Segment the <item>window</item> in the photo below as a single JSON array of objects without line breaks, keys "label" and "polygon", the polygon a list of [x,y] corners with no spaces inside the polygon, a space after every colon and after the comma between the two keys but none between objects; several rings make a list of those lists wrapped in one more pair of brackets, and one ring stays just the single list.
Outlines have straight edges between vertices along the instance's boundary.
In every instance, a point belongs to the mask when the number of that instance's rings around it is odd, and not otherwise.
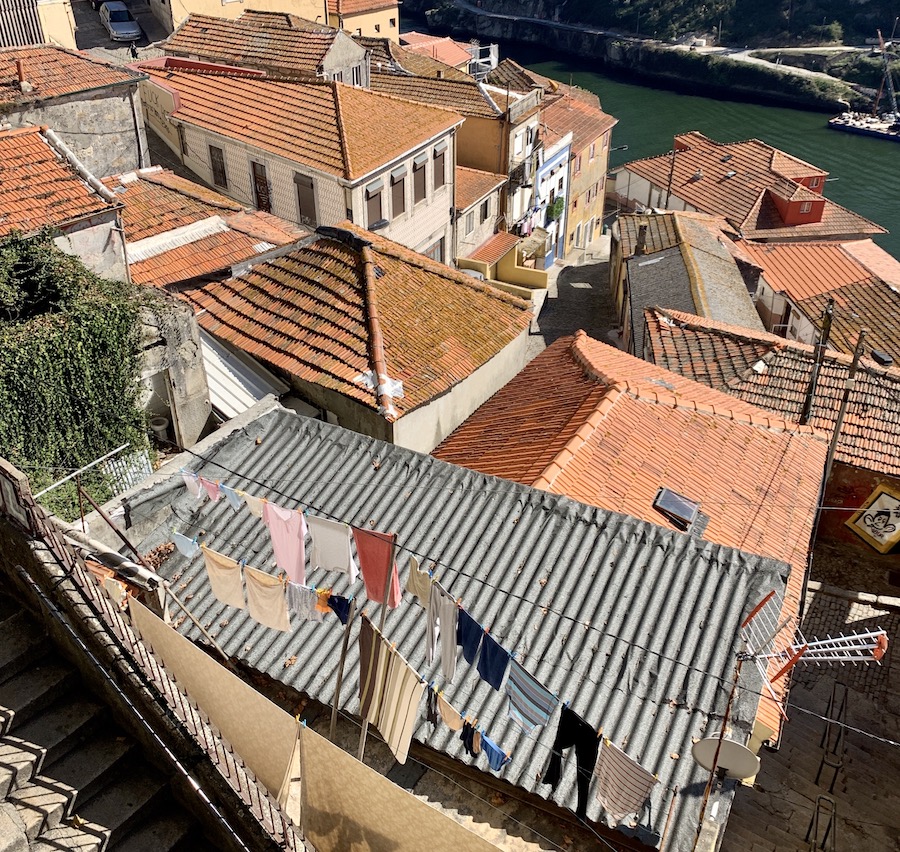
[{"label": "window", "polygon": [[255,206],[260,210],[267,212],[271,212],[271,192],[265,165],[253,161],[251,164],[254,193]]},{"label": "window", "polygon": [[360,66],[354,66],[352,69],[352,85],[358,87],[362,86],[362,70]]},{"label": "window", "polygon": [[313,226],[318,224],[317,220],[315,194],[315,187],[313,179],[305,175],[299,174],[294,174],[294,180],[297,195],[299,218],[300,222]]},{"label": "window", "polygon": [[370,228],[383,219],[382,210],[382,200],[381,196],[383,184],[380,180],[367,187],[365,192],[366,198],[366,205],[367,227]]},{"label": "window", "polygon": [[445,175],[445,161],[446,143],[441,147],[436,148],[434,152],[433,167],[433,181],[434,189],[436,190],[443,186],[446,182]]},{"label": "window", "polygon": [[486,222],[490,216],[491,202],[490,196],[484,200],[480,206],[480,224]]},{"label": "window", "polygon": [[676,526],[683,530],[687,529],[696,519],[700,509],[700,503],[663,486],[658,491],[652,505],[658,511],[666,517]]},{"label": "window", "polygon": [[800,206],[800,214],[806,214],[810,212],[812,208],[811,207],[811,202],[802,202]]},{"label": "window", "polygon": [[431,246],[421,252],[424,255],[429,258],[438,262],[443,262],[444,242],[443,237]]},{"label": "window", "polygon": [[421,155],[415,158],[413,167],[414,199],[414,203],[418,203],[426,198],[426,177],[425,168],[427,156]]},{"label": "window", "polygon": [[380,24],[375,24],[374,27],[374,29],[376,33],[380,33],[381,29],[381,28]]},{"label": "window", "polygon": [[602,138],[602,147],[605,151],[608,146],[609,140],[609,135],[607,132]]},{"label": "window", "polygon": [[817,188],[820,184],[820,177],[817,176],[812,178],[809,184],[810,188]]},{"label": "window", "polygon": [[577,247],[581,245],[581,238],[582,226],[580,222],[576,228],[574,236],[574,243]]},{"label": "window", "polygon": [[574,170],[575,174],[580,173],[581,169],[582,158],[579,154],[575,159],[574,164]]},{"label": "window", "polygon": [[534,140],[535,132],[535,128],[530,126],[526,130],[526,135],[525,140],[527,146],[531,146]]},{"label": "window", "polygon": [[557,191],[561,193],[563,190],[564,179],[563,176],[560,176],[557,186]]},{"label": "window", "polygon": [[217,186],[227,188],[228,185],[224,153],[221,148],[210,145],[209,150],[210,161],[213,179],[213,183]]},{"label": "window", "polygon": [[396,28],[396,18],[390,18],[389,21],[389,27],[392,28]]},{"label": "window", "polygon": [[406,211],[405,196],[405,184],[406,168],[400,168],[393,171],[391,177],[392,210],[391,211],[392,218],[402,214]]},{"label": "window", "polygon": [[465,234],[467,235],[471,234],[474,229],[475,225],[475,216],[474,211],[467,212],[465,223]]},{"label": "window", "polygon": [[343,71],[339,71],[341,72],[337,72],[333,73],[332,77],[332,81],[343,82]]},{"label": "window", "polygon": [[523,135],[520,133],[515,135],[514,140],[514,155],[520,155],[523,151]]},{"label": "window", "polygon": [[596,146],[594,142],[590,145],[589,152],[589,160],[592,161],[595,157],[595,150]]}]

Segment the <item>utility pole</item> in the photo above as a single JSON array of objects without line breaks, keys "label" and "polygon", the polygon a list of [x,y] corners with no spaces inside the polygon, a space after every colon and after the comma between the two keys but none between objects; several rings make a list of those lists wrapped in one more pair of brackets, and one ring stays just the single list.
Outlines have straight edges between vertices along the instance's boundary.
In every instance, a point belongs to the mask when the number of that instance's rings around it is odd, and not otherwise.
[{"label": "utility pole", "polygon": [[800,425],[808,424],[812,411],[813,403],[819,374],[826,350],[832,324],[834,308],[834,299],[830,297],[823,313],[823,323],[822,330],[816,350],[815,358],[807,390],[803,408],[799,420]]},{"label": "utility pole", "polygon": [[855,386],[855,379],[866,336],[869,331],[865,328],[861,328],[848,375],[845,381],[843,395],[827,456],[824,479],[826,485],[830,476],[837,445],[842,427],[851,392]]}]

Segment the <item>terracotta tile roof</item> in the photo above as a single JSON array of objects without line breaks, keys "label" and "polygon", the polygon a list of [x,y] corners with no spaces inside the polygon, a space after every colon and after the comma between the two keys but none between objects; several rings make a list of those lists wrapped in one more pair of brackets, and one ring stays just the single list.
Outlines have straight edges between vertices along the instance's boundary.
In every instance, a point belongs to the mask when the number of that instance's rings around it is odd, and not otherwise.
[{"label": "terracotta tile roof", "polygon": [[472,58],[471,54],[464,45],[448,37],[439,37],[411,31],[400,35],[401,44],[410,52],[427,56],[452,66],[467,65]]},{"label": "terracotta tile roof", "polygon": [[[128,69],[110,65],[89,55],[50,45],[39,45],[23,47],[0,48],[0,104],[26,104],[102,88],[126,85],[134,86],[145,77]],[[22,60],[24,78],[34,87],[31,91],[24,93],[19,89],[16,60]]]},{"label": "terracotta tile roof", "polygon": [[455,170],[455,203],[458,210],[463,211],[474,205],[497,188],[507,182],[507,176],[461,166],[457,166]]},{"label": "terracotta tile roof", "polygon": [[571,131],[573,135],[572,144],[572,151],[576,154],[588,148],[592,143],[617,124],[617,119],[571,95],[567,94],[542,109],[541,118],[543,123],[561,135]]},{"label": "terracotta tile roof", "polygon": [[14,231],[29,233],[46,226],[60,226],[93,214],[114,210],[118,205],[99,194],[82,179],[71,164],[55,150],[38,127],[26,127],[19,129],[0,131],[0,238]]},{"label": "terracotta tile roof", "polygon": [[489,265],[495,263],[506,255],[520,243],[519,237],[511,233],[502,231],[495,234],[475,249],[467,258],[483,262]]},{"label": "terracotta tile roof", "polygon": [[373,72],[371,76],[371,90],[386,94],[452,110],[465,116],[497,119],[505,110],[505,97],[498,95],[499,101],[482,86],[472,79],[466,80],[456,80],[413,77]]},{"label": "terracotta tile roof", "polygon": [[[346,224],[341,227],[372,245],[357,247],[344,240],[322,236],[277,259],[256,266],[243,276],[186,291],[182,294],[199,309],[198,321],[208,332],[292,376],[338,392],[393,419],[420,406],[457,384],[504,348],[526,328],[532,316],[528,304],[368,231]],[[403,397],[393,396],[394,415],[387,414],[388,405],[357,379],[371,369],[403,382]],[[384,367],[373,364],[372,316],[376,316],[383,338]]]},{"label": "terracotta tile roof", "polygon": [[616,220],[622,254],[625,259],[634,256],[641,225],[647,225],[647,230],[645,236],[645,250],[648,255],[671,248],[677,245],[679,241],[679,236],[675,227],[675,217],[667,214],[622,214]]},{"label": "terracotta tile roof", "polygon": [[178,60],[166,59],[166,65],[145,63],[140,66],[155,82],[175,90],[181,102],[173,114],[177,119],[351,181],[361,178],[462,120],[449,111],[393,98],[338,83],[304,83],[256,77],[178,69]]},{"label": "terracotta tile roof", "polygon": [[551,93],[557,91],[562,84],[523,67],[511,59],[505,58],[498,63],[497,67],[488,74],[487,81],[492,85],[502,88],[509,87],[512,91],[526,93],[535,88],[542,88]]},{"label": "terracotta tile roof", "polygon": [[[656,308],[646,312],[646,335],[645,357],[661,366],[791,420],[800,416],[814,358],[814,347],[786,340],[771,334],[755,332],[684,313]],[[836,450],[836,461],[892,476],[900,476],[900,368],[886,369],[863,357]],[[852,356],[828,350],[825,355],[810,425],[830,436],[833,430]]]},{"label": "terracotta tile roof", "polygon": [[678,528],[651,506],[659,487],[667,487],[701,503],[701,510],[710,520],[703,538],[751,552],[783,559],[803,574],[827,446],[823,437],[726,394],[674,374],[578,333],[555,342],[477,411],[433,452],[438,458],[672,528]]},{"label": "terracotta tile roof", "polygon": [[351,16],[366,14],[384,9],[398,8],[398,0],[327,0],[329,13],[344,16]]},{"label": "terracotta tile roof", "polygon": [[439,78],[462,81],[470,81],[474,79],[464,71],[432,58],[411,52],[389,39],[363,36],[353,36],[353,40],[371,52],[370,59],[372,72],[396,73],[418,77]]},{"label": "terracotta tile roof", "polygon": [[[103,182],[125,206],[122,219],[129,248],[144,241],[161,238],[155,247],[141,251],[139,260],[130,262],[131,276],[136,283],[164,286],[228,270],[234,265],[251,259],[272,247],[289,244],[310,235],[308,230],[261,211],[244,210],[239,204],[209,189],[157,167],[105,178]],[[215,234],[200,230],[197,234],[172,233],[186,227],[216,222]]]},{"label": "terracotta tile roof", "polygon": [[289,14],[248,11],[233,20],[191,13],[162,45],[167,53],[266,69],[314,81],[326,54],[339,36],[346,38],[339,30],[317,24]]},{"label": "terracotta tile roof", "polygon": [[671,178],[672,193],[702,212],[724,216],[748,238],[775,239],[802,235],[808,238],[883,233],[881,227],[827,199],[821,222],[786,226],[769,194],[770,190],[792,198],[798,192],[809,198],[819,199],[823,197],[797,186],[796,180],[807,177],[825,177],[828,173],[755,139],[732,143],[718,143],[696,132],[675,136],[675,152],[630,162],[623,167],[659,187],[668,187]]},{"label": "terracotta tile roof", "polygon": [[747,242],[744,247],[757,266],[762,269],[766,282],[777,292],[785,292],[793,301],[799,301],[851,283],[870,279],[871,273],[843,249],[842,244],[835,242],[759,243]]}]

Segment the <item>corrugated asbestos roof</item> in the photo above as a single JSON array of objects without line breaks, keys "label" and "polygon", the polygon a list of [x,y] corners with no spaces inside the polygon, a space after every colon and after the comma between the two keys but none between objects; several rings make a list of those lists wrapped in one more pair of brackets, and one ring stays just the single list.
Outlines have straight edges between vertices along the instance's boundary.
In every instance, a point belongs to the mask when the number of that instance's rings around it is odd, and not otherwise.
[{"label": "corrugated asbestos roof", "polygon": [[[420,554],[424,566],[543,683],[659,778],[641,836],[655,845],[665,825],[673,786],[680,787],[667,841],[669,849],[686,849],[692,844],[707,773],[691,759],[692,740],[719,731],[739,643],[735,639],[742,617],[772,588],[782,593],[788,566],[456,466],[277,408],[247,421],[224,439],[211,437],[189,467],[205,475],[278,502],[398,534],[401,583],[406,581],[410,551]],[[333,695],[343,629],[334,617],[321,624],[302,623],[289,633],[273,632],[213,599],[200,556],[190,561],[175,553],[159,569],[168,578],[178,577],[177,590],[223,647],[255,668],[327,704]],[[513,755],[500,777],[569,808],[575,808],[575,760],[570,754],[556,793],[537,781],[548,760],[559,716],[527,738],[506,718],[507,702],[461,660],[453,683],[443,684],[439,665],[425,665],[425,612],[405,593],[400,606],[388,614],[384,633],[422,676],[438,685],[455,708],[477,715],[492,738]],[[235,514],[225,501],[200,503],[185,492],[177,471],[181,458],[154,484],[127,497],[131,522],[152,530],[138,546],[144,552],[171,538],[172,529],[200,538],[214,549],[272,571],[272,549],[263,523],[244,510]],[[746,665],[733,716],[736,731],[746,735],[757,708],[760,679],[754,667]],[[460,739],[443,725],[433,732],[421,716],[414,733],[416,740],[468,764]],[[358,654],[355,628],[339,704],[347,713],[358,713]],[[346,594],[347,577],[314,571],[307,579]],[[601,818],[601,808],[592,793],[587,810],[592,820]],[[200,633],[183,622],[180,631],[198,641]],[[350,591],[364,595],[361,579]]]}]

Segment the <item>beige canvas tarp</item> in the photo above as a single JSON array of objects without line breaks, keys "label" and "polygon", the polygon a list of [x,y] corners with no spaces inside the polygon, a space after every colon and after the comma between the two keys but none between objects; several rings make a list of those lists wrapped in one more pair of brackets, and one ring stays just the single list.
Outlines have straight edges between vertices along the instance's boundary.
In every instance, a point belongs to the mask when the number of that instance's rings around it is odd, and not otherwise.
[{"label": "beige canvas tarp", "polygon": [[298,743],[298,723],[294,718],[225,668],[134,599],[129,598],[129,609],[132,621],[144,642],[149,645],[193,701],[199,705],[249,768],[281,804],[285,805],[288,797],[291,765]]},{"label": "beige canvas tarp", "polygon": [[306,838],[320,852],[469,852],[496,852],[497,847],[412,795],[307,727],[302,727],[300,736],[301,748],[302,828]]}]

